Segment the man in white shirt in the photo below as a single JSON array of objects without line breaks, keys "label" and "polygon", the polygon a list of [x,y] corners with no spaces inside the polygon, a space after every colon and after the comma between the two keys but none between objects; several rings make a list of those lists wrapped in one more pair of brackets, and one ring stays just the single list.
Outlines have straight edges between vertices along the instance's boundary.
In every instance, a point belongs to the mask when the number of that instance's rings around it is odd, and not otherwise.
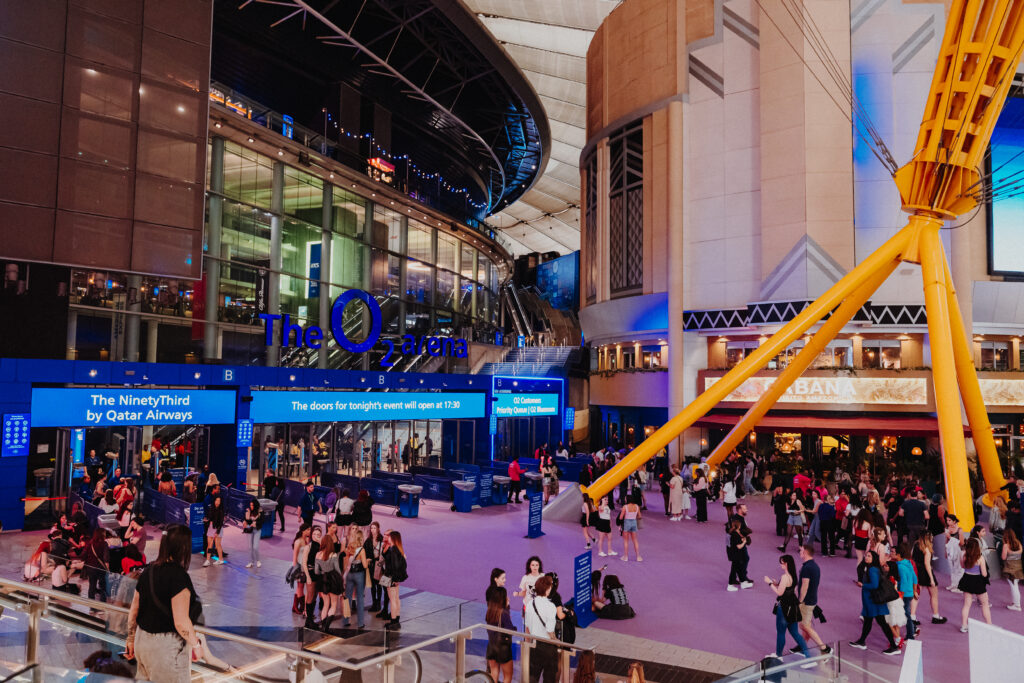
[{"label": "man in white shirt", "polygon": [[[545,638],[554,639],[557,619],[557,608],[547,597],[551,590],[553,583],[550,576],[545,575],[538,579],[535,585],[535,597],[525,611],[524,620],[525,630],[532,635]],[[546,683],[556,683],[558,674],[558,648],[550,643],[537,642],[530,656],[530,683],[537,683],[542,680]]]}]

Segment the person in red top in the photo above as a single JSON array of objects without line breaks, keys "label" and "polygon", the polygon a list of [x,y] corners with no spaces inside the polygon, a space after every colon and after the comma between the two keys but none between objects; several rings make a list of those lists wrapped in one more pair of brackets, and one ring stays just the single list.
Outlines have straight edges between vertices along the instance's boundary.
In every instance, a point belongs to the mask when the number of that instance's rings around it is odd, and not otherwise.
[{"label": "person in red top", "polygon": [[835,522],[838,533],[838,538],[842,539],[844,545],[844,549],[849,554],[851,552],[850,547],[851,526],[848,520],[844,525],[844,521],[847,516],[847,508],[849,504],[849,499],[845,488],[839,494],[835,501]]},{"label": "person in red top", "polygon": [[801,497],[806,498],[812,482],[811,478],[802,473],[797,473],[793,479],[793,488],[802,490]]},{"label": "person in red top", "polygon": [[514,458],[510,464],[508,470],[508,475],[510,479],[510,488],[508,502],[520,503],[521,487],[521,476],[523,472],[518,462],[518,458]]}]

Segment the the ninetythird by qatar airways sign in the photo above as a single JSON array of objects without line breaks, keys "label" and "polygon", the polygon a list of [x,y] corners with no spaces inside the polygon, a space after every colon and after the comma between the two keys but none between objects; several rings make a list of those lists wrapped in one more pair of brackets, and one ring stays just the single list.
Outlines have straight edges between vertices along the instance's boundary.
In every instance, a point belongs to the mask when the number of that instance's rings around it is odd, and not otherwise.
[{"label": "the ninetythird by qatar airways sign", "polygon": [[[464,359],[468,354],[468,346],[465,339],[442,336],[425,336],[403,335],[402,342],[397,348],[393,341],[380,338],[383,320],[380,306],[373,296],[362,290],[351,289],[336,297],[331,310],[330,331],[336,342],[341,348],[356,354],[368,352],[380,343],[384,354],[380,363],[382,368],[394,366],[393,355],[410,355],[451,356]],[[264,314],[258,316],[265,322],[265,342],[268,347],[274,344],[274,321],[281,320],[279,343],[281,347],[293,346],[320,349],[325,338],[324,329],[314,325],[303,327],[292,322],[288,314]],[[361,343],[348,339],[343,326],[343,314],[347,305],[356,300],[361,301],[369,310],[371,321],[369,334]]]}]

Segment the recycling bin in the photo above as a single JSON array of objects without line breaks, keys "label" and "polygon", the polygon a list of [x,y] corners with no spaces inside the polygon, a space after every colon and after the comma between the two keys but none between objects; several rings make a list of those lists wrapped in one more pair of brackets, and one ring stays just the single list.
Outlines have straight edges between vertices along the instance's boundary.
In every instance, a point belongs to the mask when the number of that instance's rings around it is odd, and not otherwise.
[{"label": "recycling bin", "polygon": [[454,501],[453,510],[460,512],[467,513],[472,512],[473,501],[476,485],[476,481],[457,481],[452,482],[454,489]]},{"label": "recycling bin", "polygon": [[493,475],[492,492],[491,504],[496,505],[507,505],[511,479],[509,477],[500,475]]},{"label": "recycling bin", "polygon": [[272,499],[259,498],[258,500],[263,516],[263,524],[260,530],[261,539],[272,538],[275,524],[275,516],[278,503]]},{"label": "recycling bin", "polygon": [[534,495],[543,495],[543,474],[539,472],[527,472],[522,475],[525,479],[525,491],[528,498]]},{"label": "recycling bin", "polygon": [[423,489],[421,485],[407,484],[399,484],[397,487],[399,494],[398,516],[403,517],[414,518],[418,517],[419,502]]},{"label": "recycling bin", "polygon": [[36,496],[43,497],[48,497],[50,494],[50,482],[55,468],[40,468],[34,470]]}]

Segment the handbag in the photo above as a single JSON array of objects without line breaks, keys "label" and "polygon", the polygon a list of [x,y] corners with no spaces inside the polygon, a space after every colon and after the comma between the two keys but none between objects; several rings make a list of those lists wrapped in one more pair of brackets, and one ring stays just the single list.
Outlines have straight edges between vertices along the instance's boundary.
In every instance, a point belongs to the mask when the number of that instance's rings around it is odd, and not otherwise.
[{"label": "handbag", "polygon": [[872,602],[879,605],[884,605],[895,600],[901,599],[894,585],[888,579],[881,579],[878,588],[871,590],[870,595]]},{"label": "handbag", "polygon": [[801,621],[799,601],[793,591],[786,591],[777,600],[777,607],[782,610],[782,614],[788,625]]},{"label": "handbag", "polygon": [[383,587],[388,588],[392,585],[393,582],[391,576],[382,575],[378,580],[379,585]]}]

